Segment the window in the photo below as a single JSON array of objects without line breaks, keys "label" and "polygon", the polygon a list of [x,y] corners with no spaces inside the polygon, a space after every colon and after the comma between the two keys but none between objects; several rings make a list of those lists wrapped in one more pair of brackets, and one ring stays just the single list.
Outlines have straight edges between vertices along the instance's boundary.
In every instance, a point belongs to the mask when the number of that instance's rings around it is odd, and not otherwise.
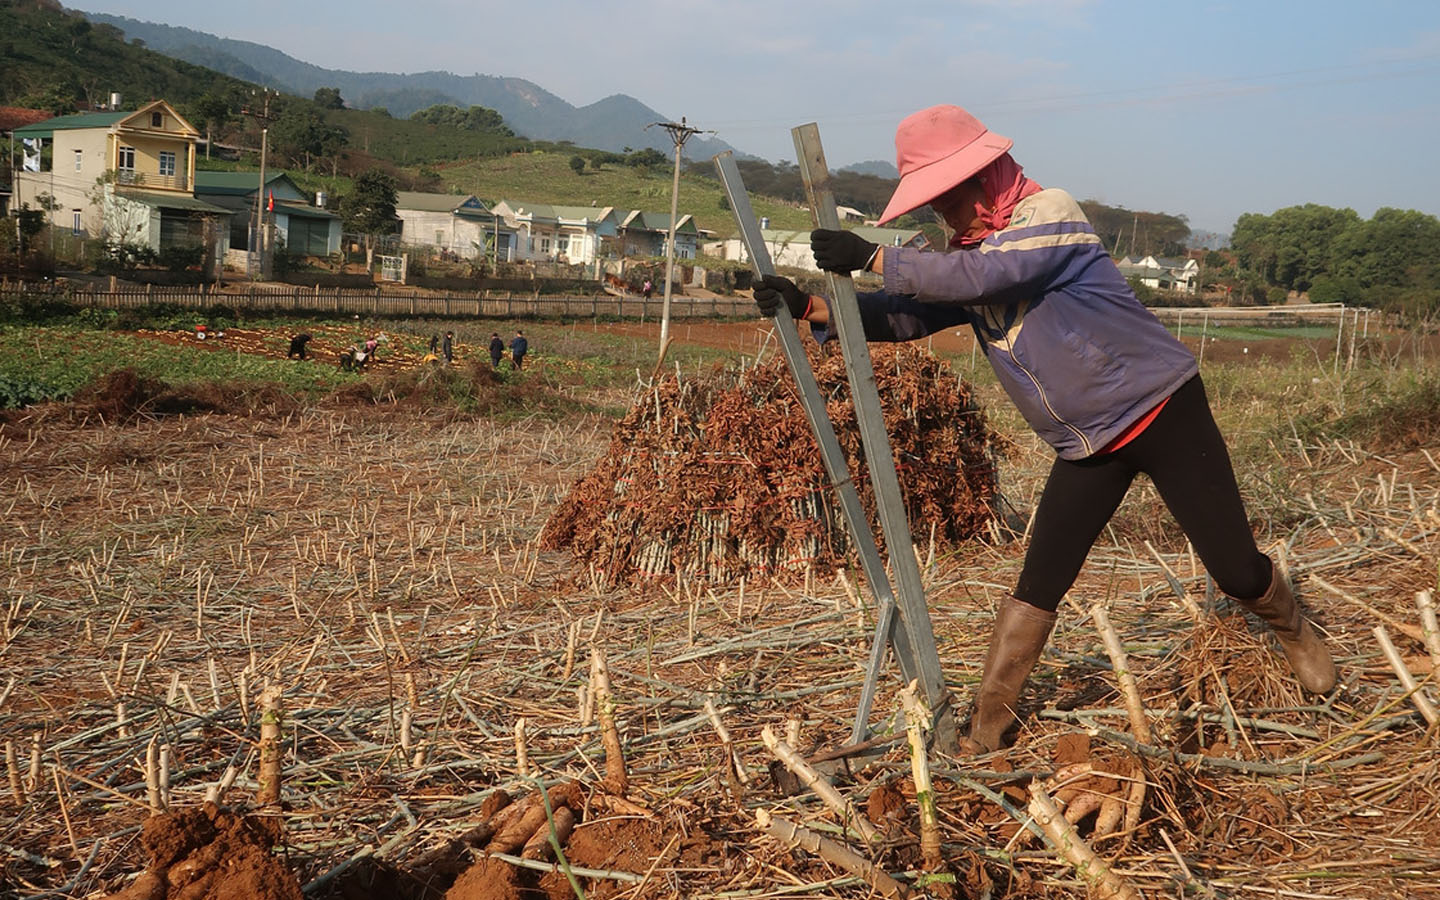
[{"label": "window", "polygon": [[546,254],[550,253],[551,241],[548,236],[541,237],[540,252]]},{"label": "window", "polygon": [[81,209],[72,209],[72,235],[79,235],[82,233],[81,220]]},{"label": "window", "polygon": [[442,230],[435,230],[435,239],[434,244],[438,247],[443,247],[446,245],[445,236],[445,232]]},{"label": "window", "polygon": [[162,176],[174,176],[176,171],[176,154],[172,151],[161,151],[159,154],[159,174]]},{"label": "window", "polygon": [[120,146],[117,151],[117,162],[116,167],[118,171],[133,173],[135,166],[135,148],[126,146]]},{"label": "window", "polygon": [[150,123],[152,128],[159,128],[163,127],[163,115],[159,112],[152,112],[150,115]]},{"label": "window", "polygon": [[74,171],[78,172],[82,171],[83,153],[81,150],[77,149],[73,151]]}]

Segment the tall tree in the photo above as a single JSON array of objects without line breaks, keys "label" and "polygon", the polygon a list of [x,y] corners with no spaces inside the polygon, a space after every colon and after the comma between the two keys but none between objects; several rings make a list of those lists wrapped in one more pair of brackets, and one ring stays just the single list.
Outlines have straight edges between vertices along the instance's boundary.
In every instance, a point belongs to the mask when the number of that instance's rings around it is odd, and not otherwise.
[{"label": "tall tree", "polygon": [[364,235],[366,239],[367,257],[373,254],[374,239],[378,235],[393,232],[397,219],[395,207],[398,200],[395,179],[381,169],[371,168],[355,178],[352,190],[341,202],[342,219],[349,230]]},{"label": "tall tree", "polygon": [[332,156],[338,152],[348,139],[348,132],[341,126],[329,124],[313,107],[302,102],[286,104],[286,106],[271,128],[271,134],[277,153],[310,171],[316,159]]},{"label": "tall tree", "polygon": [[210,158],[214,131],[225,127],[233,117],[234,104],[231,97],[219,91],[211,90],[188,105],[188,111],[206,131],[206,159]]},{"label": "tall tree", "polygon": [[1282,208],[1271,215],[1245,214],[1238,219],[1232,232],[1231,243],[1243,268],[1259,274],[1269,283],[1291,290],[1306,291],[1317,277],[1333,272],[1334,262],[1332,249],[1337,239],[1360,220],[1354,210],[1333,208],[1315,204]]},{"label": "tall tree", "polygon": [[343,109],[345,105],[339,89],[334,87],[320,87],[314,92],[313,99],[314,103],[321,108],[330,110]]}]

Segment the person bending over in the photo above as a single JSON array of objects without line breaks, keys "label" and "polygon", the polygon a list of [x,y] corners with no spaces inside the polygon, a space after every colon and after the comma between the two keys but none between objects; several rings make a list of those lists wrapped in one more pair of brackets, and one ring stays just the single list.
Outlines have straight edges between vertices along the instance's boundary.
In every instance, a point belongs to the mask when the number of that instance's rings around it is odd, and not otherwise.
[{"label": "person bending over", "polygon": [[[1271,626],[1300,685],[1316,694],[1329,692],[1337,681],[1331,654],[1300,610],[1284,575],[1255,544],[1224,440],[1212,416],[1195,357],[1138,301],[1074,199],[1063,190],[1047,189],[1026,177],[1009,152],[1013,141],[995,134],[958,105],[922,109],[900,122],[895,139],[900,182],[879,221],[883,223],[928,204],[954,232],[946,253],[878,246],[849,231],[818,229],[812,233],[812,251],[819,268],[833,272],[871,271],[883,275],[883,290],[858,296],[866,338],[875,341],[909,341],[962,324],[971,326],[999,381],[1030,425],[1057,453],[1038,504],[1022,571],[1010,594],[1000,600],[963,750],[975,754],[1003,747],[1021,691],[1052,632],[1058,605],[1076,578],[1091,547],[1139,473],[1147,474],[1219,587]],[[753,297],[768,315],[783,301],[793,316],[833,333],[826,298],[807,294],[786,278],[765,275]]]}]

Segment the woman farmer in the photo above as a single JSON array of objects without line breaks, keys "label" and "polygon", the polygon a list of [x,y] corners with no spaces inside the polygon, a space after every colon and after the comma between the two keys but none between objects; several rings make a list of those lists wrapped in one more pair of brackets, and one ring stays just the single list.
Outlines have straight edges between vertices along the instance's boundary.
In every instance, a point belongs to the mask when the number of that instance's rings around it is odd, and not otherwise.
[{"label": "woman farmer", "polygon": [[[1071,195],[1028,180],[1008,152],[1013,142],[992,132],[962,108],[948,105],[927,108],[901,121],[895,138],[900,182],[881,218],[882,223],[928,204],[954,233],[946,253],[874,245],[849,231],[818,229],[810,237],[818,267],[838,274],[861,270],[883,274],[883,290],[858,297],[866,336],[875,341],[907,341],[965,323],[972,327],[1001,384],[1028,422],[1057,453],[1035,514],[1032,537],[1018,581],[999,605],[964,748],[970,754],[998,749],[1015,720],[1016,701],[1051,632],[1059,603],[1077,576],[1090,548],[1140,472],[1148,475],[1219,587],[1272,627],[1300,685],[1314,693],[1329,692],[1337,678],[1329,651],[1299,609],[1287,580],[1255,543],[1224,442],[1212,416],[1194,356],[1140,304]],[[808,295],[784,278],[767,275],[753,294],[762,311],[771,313],[780,302],[816,327],[830,325],[826,299]]]}]

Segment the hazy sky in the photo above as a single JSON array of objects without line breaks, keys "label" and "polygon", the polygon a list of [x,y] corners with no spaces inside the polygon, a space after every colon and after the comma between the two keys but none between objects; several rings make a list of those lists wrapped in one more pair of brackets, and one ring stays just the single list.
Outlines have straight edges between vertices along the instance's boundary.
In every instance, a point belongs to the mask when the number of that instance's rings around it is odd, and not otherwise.
[{"label": "hazy sky", "polygon": [[894,159],[893,128],[909,112],[937,103],[959,103],[1017,144],[1012,153],[1036,181],[1114,205],[1187,216],[1193,228],[1228,232],[1239,214],[1308,203],[1353,208],[1366,218],[1385,205],[1440,214],[1440,3],[1433,0],[1190,0],[934,0],[920,4],[754,0],[671,3],[654,0],[543,0],[539,2],[258,0],[237,4],[168,0],[91,0],[91,9],[263,43],[321,67],[386,72],[444,71],[523,77],[578,106],[618,93],[629,94],[672,120],[683,116],[743,151],[773,160],[794,160],[791,127],[817,121],[830,168],[870,159]]}]

